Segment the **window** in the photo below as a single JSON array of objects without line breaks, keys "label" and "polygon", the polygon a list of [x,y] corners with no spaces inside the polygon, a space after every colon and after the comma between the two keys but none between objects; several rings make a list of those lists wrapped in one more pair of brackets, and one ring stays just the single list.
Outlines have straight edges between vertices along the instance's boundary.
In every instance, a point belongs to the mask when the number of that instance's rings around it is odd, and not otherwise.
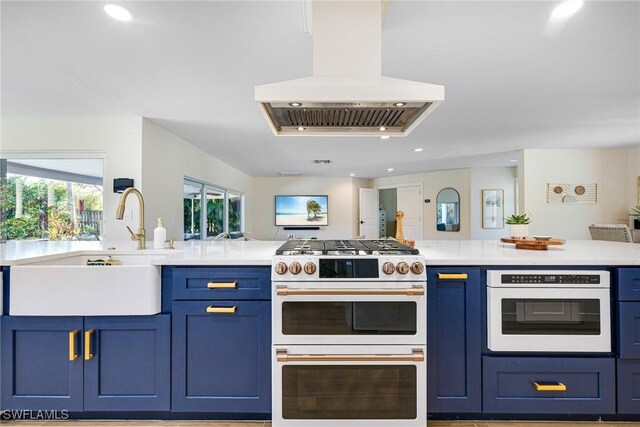
[{"label": "window", "polygon": [[[238,192],[185,177],[184,184],[183,209],[184,213],[184,240],[213,238],[223,233],[240,232],[244,230],[244,218],[243,214],[244,204],[244,194]],[[203,228],[200,224],[206,224]]]},{"label": "window", "polygon": [[0,160],[0,241],[11,240],[99,240],[102,233],[103,217],[103,204],[102,159],[58,158],[11,158]]}]

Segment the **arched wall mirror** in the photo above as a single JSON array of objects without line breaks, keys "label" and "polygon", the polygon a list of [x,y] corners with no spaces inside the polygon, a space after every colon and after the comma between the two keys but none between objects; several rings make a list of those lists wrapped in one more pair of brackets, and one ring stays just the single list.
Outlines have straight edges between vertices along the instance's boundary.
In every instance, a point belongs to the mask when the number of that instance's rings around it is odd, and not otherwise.
[{"label": "arched wall mirror", "polygon": [[452,188],[444,188],[438,193],[436,201],[436,227],[437,231],[456,232],[460,231],[460,197],[458,192]]}]

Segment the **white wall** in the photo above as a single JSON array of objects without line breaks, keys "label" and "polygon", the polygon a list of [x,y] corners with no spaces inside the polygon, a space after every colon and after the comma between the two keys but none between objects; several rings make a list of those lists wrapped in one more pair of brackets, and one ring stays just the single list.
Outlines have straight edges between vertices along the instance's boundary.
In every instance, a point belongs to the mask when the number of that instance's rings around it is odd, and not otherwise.
[{"label": "white wall", "polygon": [[[144,188],[145,206],[145,222],[148,240],[153,240],[153,233],[158,217],[163,217],[168,239],[183,240],[183,183],[186,176],[245,193],[245,217],[249,222],[252,215],[247,215],[253,204],[252,177],[228,165],[145,118],[142,122],[142,180]],[[245,225],[245,231],[251,231],[251,223]]]},{"label": "white wall", "polygon": [[[248,212],[252,216],[253,232],[253,237],[263,240],[285,240],[288,234],[293,234],[297,237],[302,238],[316,237],[320,239],[347,239],[357,235],[358,205],[358,191],[360,187],[370,188],[371,184],[368,180],[337,177],[254,177],[253,182],[252,203],[253,209]],[[275,227],[274,198],[278,194],[303,195],[324,194],[328,195],[328,226],[322,227],[318,230],[284,230],[280,227]]]},{"label": "white wall", "polygon": [[508,232],[505,228],[499,229],[482,229],[482,189],[502,189],[504,193],[503,205],[505,218],[514,213],[515,183],[516,167],[507,167],[505,168],[475,168],[471,169],[471,191],[470,195],[471,213],[471,239],[488,240],[498,239],[507,236]]},{"label": "white wall", "polygon": [[1,155],[32,157],[49,157],[54,151],[56,157],[77,157],[104,158],[103,176],[104,188],[104,240],[130,240],[126,225],[135,230],[138,220],[137,216],[138,206],[136,201],[127,202],[127,219],[121,221],[115,220],[115,213],[120,194],[113,193],[113,178],[133,178],[137,187],[141,187],[141,117],[101,117],[99,118],[2,118],[0,150]]},{"label": "white wall", "polygon": [[[442,171],[411,175],[389,177],[374,179],[373,184],[377,187],[383,186],[423,184],[423,199],[431,199],[431,203],[424,203],[423,220],[424,233],[422,237],[426,240],[443,240],[470,239],[471,235],[470,206],[470,169],[459,169],[455,170]],[[453,187],[460,195],[460,214],[461,224],[459,232],[445,232],[436,230],[436,197],[438,192],[445,187]]]},{"label": "white wall", "polygon": [[[525,212],[530,213],[532,222],[529,228],[531,234],[551,235],[562,239],[589,239],[588,225],[592,223],[628,223],[628,216],[631,179],[629,175],[629,157],[635,150],[623,149],[585,149],[581,150],[524,150],[523,179],[524,192],[520,196]],[[546,200],[547,183],[587,184],[597,183],[597,204],[549,204]]]}]

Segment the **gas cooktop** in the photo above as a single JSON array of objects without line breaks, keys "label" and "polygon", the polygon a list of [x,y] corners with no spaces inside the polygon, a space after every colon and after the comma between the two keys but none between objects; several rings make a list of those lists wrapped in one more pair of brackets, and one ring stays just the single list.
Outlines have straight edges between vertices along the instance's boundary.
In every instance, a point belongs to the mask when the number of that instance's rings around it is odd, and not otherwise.
[{"label": "gas cooktop", "polygon": [[419,250],[392,240],[289,240],[276,250],[276,255],[382,255],[419,255]]}]

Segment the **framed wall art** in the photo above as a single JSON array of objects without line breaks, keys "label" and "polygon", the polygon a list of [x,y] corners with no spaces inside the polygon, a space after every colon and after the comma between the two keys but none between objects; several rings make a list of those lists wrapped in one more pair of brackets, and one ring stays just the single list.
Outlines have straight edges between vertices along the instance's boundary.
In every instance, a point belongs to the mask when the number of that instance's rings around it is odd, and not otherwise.
[{"label": "framed wall art", "polygon": [[504,228],[504,191],[501,189],[482,189],[482,228],[487,229],[497,229]]}]

